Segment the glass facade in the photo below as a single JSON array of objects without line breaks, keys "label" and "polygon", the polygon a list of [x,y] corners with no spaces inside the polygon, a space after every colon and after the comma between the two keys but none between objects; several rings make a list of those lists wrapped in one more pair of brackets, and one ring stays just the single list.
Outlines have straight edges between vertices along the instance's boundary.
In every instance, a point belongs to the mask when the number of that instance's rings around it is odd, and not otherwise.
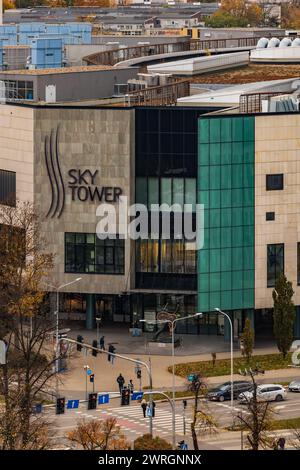
[{"label": "glass facade", "polygon": [[124,274],[124,239],[108,239],[100,240],[96,234],[78,233],[65,233],[65,272],[70,273],[106,274]]},{"label": "glass facade", "polygon": [[280,274],[284,272],[284,244],[268,244],[267,247],[267,287],[274,287],[277,280]]},{"label": "glass facade", "polygon": [[254,308],[254,144],[254,117],[239,117],[209,118],[199,118],[198,184],[198,202],[204,205],[204,246],[198,253],[198,311],[211,312],[216,307],[226,310],[249,309]]},{"label": "glass facade", "polygon": [[14,172],[0,169],[0,204],[11,206],[15,207],[16,203],[16,173]]}]

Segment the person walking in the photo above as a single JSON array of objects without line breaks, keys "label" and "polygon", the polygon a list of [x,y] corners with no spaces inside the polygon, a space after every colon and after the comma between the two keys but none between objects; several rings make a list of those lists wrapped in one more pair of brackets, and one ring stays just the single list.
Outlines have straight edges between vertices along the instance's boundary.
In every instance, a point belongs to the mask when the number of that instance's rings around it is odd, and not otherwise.
[{"label": "person walking", "polygon": [[277,445],[278,443],[278,449],[281,450],[285,450],[285,445],[286,441],[284,437],[280,437],[278,440]]},{"label": "person walking", "polygon": [[128,385],[128,389],[129,389],[131,394],[133,394],[134,390],[134,385],[132,380],[131,378]]},{"label": "person walking", "polygon": [[115,360],[115,356],[113,355],[115,352],[116,348],[111,344],[110,343],[108,350],[109,353],[112,353],[108,355],[108,359],[111,363],[113,365]]},{"label": "person walking", "polygon": [[117,378],[117,382],[119,387],[120,395],[121,395],[123,387],[124,387],[125,380],[121,373],[120,373],[118,377]]},{"label": "person walking", "polygon": [[152,402],[152,416],[154,419],[155,415],[155,410],[156,404],[154,400]]},{"label": "person walking", "polygon": [[146,418],[147,400],[146,402],[145,398],[143,398],[141,402],[141,406],[143,413],[143,417]]},{"label": "person walking", "polygon": [[100,343],[100,349],[105,350],[105,336],[102,336],[100,339],[99,345]]}]

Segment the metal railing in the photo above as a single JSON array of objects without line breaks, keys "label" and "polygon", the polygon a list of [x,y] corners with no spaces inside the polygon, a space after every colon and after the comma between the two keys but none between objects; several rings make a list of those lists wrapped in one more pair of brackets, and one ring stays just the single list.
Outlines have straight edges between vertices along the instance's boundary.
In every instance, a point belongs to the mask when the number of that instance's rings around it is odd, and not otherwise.
[{"label": "metal railing", "polygon": [[150,87],[143,89],[135,91],[130,92],[124,95],[124,100],[123,105],[126,106],[168,106],[176,103],[178,98],[189,96],[190,92],[190,81],[186,79],[172,82],[166,85],[160,86]]},{"label": "metal railing", "polygon": [[286,94],[288,92],[262,92],[260,93],[253,93],[245,94],[240,96],[239,105],[239,112],[243,114],[247,113],[251,114],[254,113],[258,113],[262,112],[262,100],[268,100],[272,97]]},{"label": "metal railing", "polygon": [[243,38],[217,39],[207,40],[190,39],[184,42],[134,46],[130,47],[104,51],[86,56],[82,59],[89,65],[109,65],[113,66],[120,62],[132,59],[146,57],[153,55],[190,51],[219,49],[241,47],[251,47],[256,45],[259,37],[245,37]]}]

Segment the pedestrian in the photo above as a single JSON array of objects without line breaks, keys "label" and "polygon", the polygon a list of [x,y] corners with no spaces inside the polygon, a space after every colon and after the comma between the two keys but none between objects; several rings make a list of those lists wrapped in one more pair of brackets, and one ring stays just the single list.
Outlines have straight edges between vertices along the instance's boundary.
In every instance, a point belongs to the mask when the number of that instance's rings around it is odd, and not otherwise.
[{"label": "pedestrian", "polygon": [[143,413],[143,417],[146,418],[147,400],[146,402],[145,398],[143,398],[141,402],[141,406]]},{"label": "pedestrian", "polygon": [[134,390],[134,385],[132,380],[131,378],[128,385],[128,389],[129,389],[131,394],[133,394]]},{"label": "pedestrian", "polygon": [[112,353],[108,355],[109,359],[108,359],[111,363],[113,365],[115,360],[115,356],[113,354],[114,354],[116,349],[115,348],[112,344],[109,344],[108,352],[110,353]]},{"label": "pedestrian", "polygon": [[156,405],[155,401],[152,401],[152,416],[154,419],[155,415],[155,409]]},{"label": "pedestrian", "polygon": [[121,395],[123,387],[124,387],[125,380],[121,373],[120,373],[118,377],[117,378],[117,382],[119,387],[120,395]]},{"label": "pedestrian", "polygon": [[286,441],[284,437],[280,437],[278,440],[278,449],[281,450],[285,450],[285,445]]},{"label": "pedestrian", "polygon": [[105,350],[105,336],[102,336],[100,339],[100,349]]}]

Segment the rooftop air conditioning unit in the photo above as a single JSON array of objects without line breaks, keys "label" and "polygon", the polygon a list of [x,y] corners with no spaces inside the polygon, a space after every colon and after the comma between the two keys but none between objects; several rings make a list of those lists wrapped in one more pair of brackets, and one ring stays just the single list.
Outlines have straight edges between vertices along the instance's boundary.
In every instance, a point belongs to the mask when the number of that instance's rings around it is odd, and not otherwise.
[{"label": "rooftop air conditioning unit", "polygon": [[120,96],[126,94],[128,91],[128,84],[126,83],[123,83],[119,84],[114,84],[114,93],[113,91],[114,96]]},{"label": "rooftop air conditioning unit", "polygon": [[151,87],[158,86],[159,82],[159,80],[158,75],[154,74],[152,74],[138,73],[138,79],[146,82],[148,87]]},{"label": "rooftop air conditioning unit", "polygon": [[146,82],[142,80],[131,79],[127,81],[128,85],[128,90],[129,92],[138,91],[147,88],[147,84]]}]

